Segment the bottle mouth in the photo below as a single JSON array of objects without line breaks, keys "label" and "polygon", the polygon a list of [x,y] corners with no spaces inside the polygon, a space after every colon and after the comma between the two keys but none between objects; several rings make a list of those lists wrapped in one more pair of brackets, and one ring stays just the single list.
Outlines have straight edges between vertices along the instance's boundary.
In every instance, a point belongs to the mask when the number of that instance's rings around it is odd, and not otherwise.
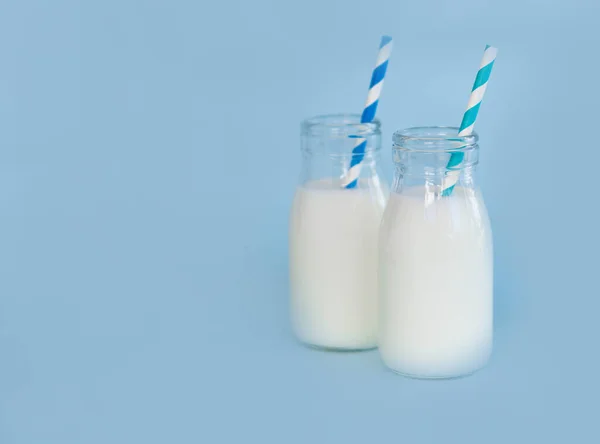
[{"label": "bottle mouth", "polygon": [[428,127],[415,127],[409,128],[395,132],[393,136],[393,145],[394,149],[416,152],[431,153],[461,151],[470,150],[476,148],[479,137],[475,132],[466,136],[458,136],[459,128],[448,126],[432,126]]},{"label": "bottle mouth", "polygon": [[301,125],[301,132],[302,136],[315,137],[340,138],[357,137],[367,138],[368,137],[381,134],[381,124],[379,120],[375,119],[369,123],[361,123],[361,114],[350,114],[340,113],[338,114],[332,114],[315,116],[304,120]]}]

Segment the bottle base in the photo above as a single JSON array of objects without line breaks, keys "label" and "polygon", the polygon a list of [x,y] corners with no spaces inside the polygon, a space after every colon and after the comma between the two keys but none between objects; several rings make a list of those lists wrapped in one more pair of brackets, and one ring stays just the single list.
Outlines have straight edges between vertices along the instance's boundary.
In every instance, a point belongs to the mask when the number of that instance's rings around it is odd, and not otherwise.
[{"label": "bottle base", "polygon": [[472,370],[462,373],[457,374],[439,375],[421,374],[405,372],[398,370],[392,368],[386,365],[386,366],[391,372],[404,377],[412,379],[427,380],[452,380],[466,378],[482,370],[487,366],[487,361],[486,363]]},{"label": "bottle base", "polygon": [[313,350],[329,352],[348,353],[367,351],[377,349],[377,345],[355,346],[347,346],[349,347],[322,345],[305,342],[300,340],[298,342],[302,345],[308,348]]}]

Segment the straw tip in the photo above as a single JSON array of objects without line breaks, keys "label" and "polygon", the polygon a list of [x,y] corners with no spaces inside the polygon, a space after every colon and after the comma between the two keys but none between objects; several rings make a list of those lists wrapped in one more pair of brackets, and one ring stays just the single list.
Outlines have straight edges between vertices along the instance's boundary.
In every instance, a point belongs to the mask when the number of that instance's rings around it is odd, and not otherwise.
[{"label": "straw tip", "polygon": [[381,39],[380,48],[381,48],[386,45],[392,42],[392,37],[387,35],[383,35]]}]

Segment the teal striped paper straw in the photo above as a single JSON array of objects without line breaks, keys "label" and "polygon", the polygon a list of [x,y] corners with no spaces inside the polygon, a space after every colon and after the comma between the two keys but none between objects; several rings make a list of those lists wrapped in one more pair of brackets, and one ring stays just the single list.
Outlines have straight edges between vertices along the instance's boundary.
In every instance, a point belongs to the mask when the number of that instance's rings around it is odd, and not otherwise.
[{"label": "teal striped paper straw", "polygon": [[[389,59],[392,48],[392,37],[384,35],[381,40],[376,65],[373,71],[372,75],[367,100],[361,118],[361,123],[370,123],[374,120],[386,73]],[[342,187],[347,188],[354,188],[357,186],[363,159],[364,159],[367,144],[367,140],[363,138],[357,138],[355,146],[352,151],[352,159],[348,171],[342,179]]]},{"label": "teal striped paper straw", "polygon": [[[468,136],[472,134],[474,129],[474,125],[484,96],[498,50],[490,45],[486,45],[483,57],[472,89],[467,108],[463,116],[458,135],[460,137]],[[464,156],[464,152],[457,152],[451,154],[447,167],[446,176],[444,180],[443,191],[443,196],[449,196],[454,188],[460,175],[459,167],[463,160]]]}]

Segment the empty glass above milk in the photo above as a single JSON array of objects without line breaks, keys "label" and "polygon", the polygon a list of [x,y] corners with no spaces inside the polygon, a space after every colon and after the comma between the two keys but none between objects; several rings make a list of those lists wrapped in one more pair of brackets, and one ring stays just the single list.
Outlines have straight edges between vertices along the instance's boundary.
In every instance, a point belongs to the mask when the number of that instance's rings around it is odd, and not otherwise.
[{"label": "empty glass above milk", "polygon": [[299,340],[308,345],[335,350],[359,350],[377,347],[378,317],[377,243],[380,222],[389,192],[378,165],[381,142],[380,122],[360,123],[361,115],[340,114],[313,117],[304,121],[301,126],[301,148],[303,159],[300,181],[295,194],[290,219],[289,238],[291,302],[291,314],[294,331]]}]

